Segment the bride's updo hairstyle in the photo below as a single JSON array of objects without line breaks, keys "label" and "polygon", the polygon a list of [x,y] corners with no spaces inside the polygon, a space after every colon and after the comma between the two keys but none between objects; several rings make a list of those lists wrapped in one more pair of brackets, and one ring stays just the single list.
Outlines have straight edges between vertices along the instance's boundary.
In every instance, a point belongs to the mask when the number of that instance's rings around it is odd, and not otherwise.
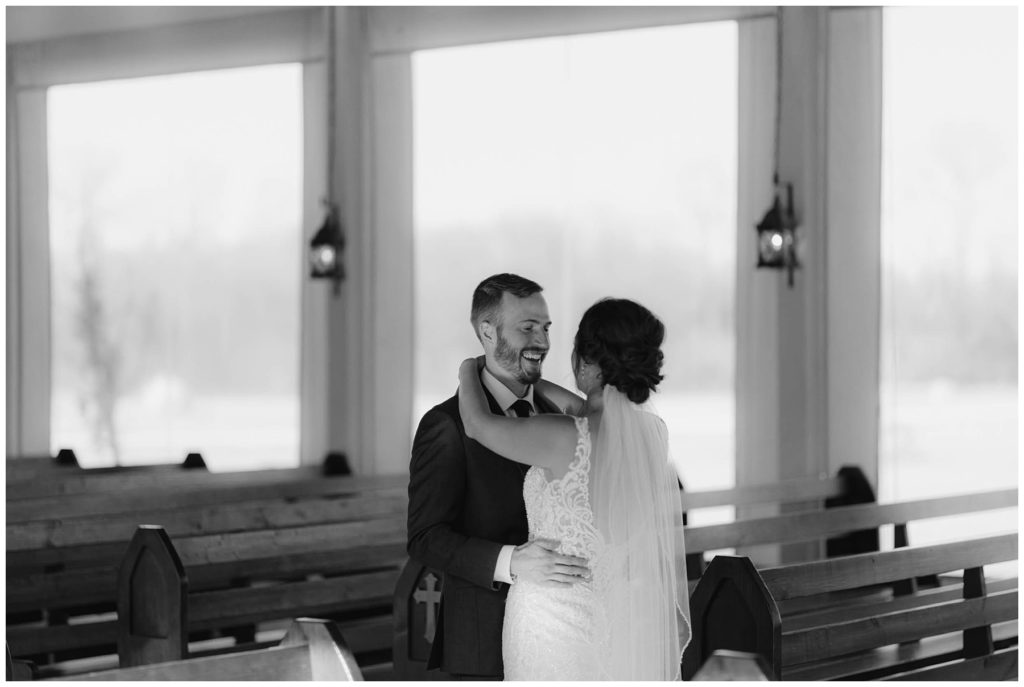
[{"label": "bride's updo hairstyle", "polygon": [[644,403],[663,378],[660,372],[663,362],[663,354],[660,348],[664,338],[664,325],[651,311],[635,302],[625,299],[606,298],[597,302],[584,313],[575,337],[574,350],[579,359],[598,365],[604,382],[613,386],[635,403]]}]

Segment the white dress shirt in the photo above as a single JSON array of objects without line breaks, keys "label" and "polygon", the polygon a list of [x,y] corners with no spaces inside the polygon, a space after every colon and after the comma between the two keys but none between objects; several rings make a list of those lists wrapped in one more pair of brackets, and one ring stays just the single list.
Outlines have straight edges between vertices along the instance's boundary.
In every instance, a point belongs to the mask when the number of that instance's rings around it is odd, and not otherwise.
[{"label": "white dress shirt", "polygon": [[[527,387],[526,392],[522,398],[518,397],[488,370],[484,368],[481,374],[481,379],[484,386],[491,394],[507,416],[516,417],[515,411],[510,407],[518,400],[525,400],[531,405],[531,416],[537,414],[534,402],[534,387],[531,385]],[[515,545],[504,545],[497,560],[493,577],[494,581],[512,584],[511,569],[511,560]]]}]

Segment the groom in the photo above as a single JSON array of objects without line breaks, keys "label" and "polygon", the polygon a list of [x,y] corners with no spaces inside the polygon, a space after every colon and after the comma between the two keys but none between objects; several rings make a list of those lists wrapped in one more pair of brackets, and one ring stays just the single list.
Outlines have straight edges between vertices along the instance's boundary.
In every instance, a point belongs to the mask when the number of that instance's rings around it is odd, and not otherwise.
[{"label": "groom", "polygon": [[[445,573],[438,622],[428,668],[439,668],[462,680],[502,679],[503,673],[501,641],[505,599],[510,584],[526,579],[539,582],[566,580],[566,575],[585,575],[584,560],[556,553],[553,542],[527,542],[528,526],[522,492],[526,466],[502,458],[466,436],[456,395],[427,412],[421,420],[413,443],[410,470],[408,528],[408,551],[411,557]],[[482,281],[473,293],[471,321],[485,352],[486,364],[481,376],[492,413],[512,416],[559,412],[557,408],[533,390],[549,348],[550,317],[539,284],[514,274],[497,274]]]}]

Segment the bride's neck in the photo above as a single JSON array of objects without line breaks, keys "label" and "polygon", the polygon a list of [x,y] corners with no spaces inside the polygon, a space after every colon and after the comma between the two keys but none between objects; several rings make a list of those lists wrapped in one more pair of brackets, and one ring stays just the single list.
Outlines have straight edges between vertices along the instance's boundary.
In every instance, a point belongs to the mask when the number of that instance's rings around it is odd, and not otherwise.
[{"label": "bride's neck", "polygon": [[588,392],[584,407],[584,414],[590,414],[602,411],[603,409],[603,387],[598,387]]}]

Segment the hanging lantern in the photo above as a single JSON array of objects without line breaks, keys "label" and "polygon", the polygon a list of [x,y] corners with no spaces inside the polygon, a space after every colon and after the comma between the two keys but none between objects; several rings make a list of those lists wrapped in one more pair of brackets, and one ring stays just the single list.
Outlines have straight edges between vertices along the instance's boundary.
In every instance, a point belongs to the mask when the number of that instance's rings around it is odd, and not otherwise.
[{"label": "hanging lantern", "polygon": [[310,242],[309,249],[310,273],[312,278],[324,278],[334,280],[334,294],[338,294],[340,290],[340,283],[345,277],[342,257],[345,242],[341,227],[339,212],[337,205],[333,203],[327,203],[328,211],[323,223]]},{"label": "hanging lantern", "polygon": [[758,243],[757,248],[758,259],[757,268],[786,269],[788,274],[788,286],[793,287],[793,271],[799,266],[796,253],[795,231],[796,227],[792,198],[793,192],[792,184],[787,184],[787,201],[785,209],[781,205],[778,191],[776,191],[773,204],[756,227]]}]

